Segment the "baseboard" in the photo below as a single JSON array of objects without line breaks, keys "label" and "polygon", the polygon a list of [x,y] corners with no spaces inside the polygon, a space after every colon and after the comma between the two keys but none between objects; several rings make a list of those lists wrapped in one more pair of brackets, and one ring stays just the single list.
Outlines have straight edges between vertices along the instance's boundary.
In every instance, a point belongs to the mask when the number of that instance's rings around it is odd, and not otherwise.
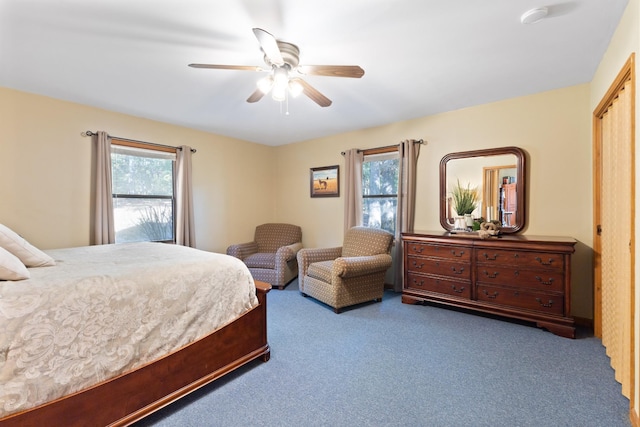
[{"label": "baseboard", "polygon": [[576,326],[579,326],[587,328],[593,330],[593,319],[584,318],[580,317],[575,317],[574,315],[574,319]]}]

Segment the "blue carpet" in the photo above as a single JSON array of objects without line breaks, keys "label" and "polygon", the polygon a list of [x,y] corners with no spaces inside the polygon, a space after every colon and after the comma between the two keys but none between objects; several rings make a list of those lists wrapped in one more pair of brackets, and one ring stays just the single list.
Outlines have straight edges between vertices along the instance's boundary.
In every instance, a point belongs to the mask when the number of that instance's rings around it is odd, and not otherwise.
[{"label": "blue carpet", "polygon": [[561,426],[602,427],[629,426],[629,400],[623,397],[600,341],[582,332],[575,340],[558,337],[546,331],[528,325],[436,307],[401,304],[400,294],[386,292],[382,302],[361,305],[337,315],[328,307],[299,293],[296,279],[284,291],[274,290],[268,294],[268,335],[272,359],[266,363],[255,361],[139,422],[137,426],[508,426]]}]

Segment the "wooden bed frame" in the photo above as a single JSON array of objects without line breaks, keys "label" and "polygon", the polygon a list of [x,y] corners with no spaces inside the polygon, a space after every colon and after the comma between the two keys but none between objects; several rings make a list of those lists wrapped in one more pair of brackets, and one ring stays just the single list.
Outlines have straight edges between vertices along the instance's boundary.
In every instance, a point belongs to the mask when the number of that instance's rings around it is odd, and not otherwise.
[{"label": "wooden bed frame", "polygon": [[259,305],[231,323],[199,340],[188,345],[158,360],[84,390],[28,410],[10,415],[0,420],[2,427],[27,426],[41,427],[47,425],[82,426],[90,425],[111,426],[126,426],[140,419],[257,358],[265,362],[271,357],[267,340],[266,307],[266,295],[272,287],[267,283],[255,281]]}]

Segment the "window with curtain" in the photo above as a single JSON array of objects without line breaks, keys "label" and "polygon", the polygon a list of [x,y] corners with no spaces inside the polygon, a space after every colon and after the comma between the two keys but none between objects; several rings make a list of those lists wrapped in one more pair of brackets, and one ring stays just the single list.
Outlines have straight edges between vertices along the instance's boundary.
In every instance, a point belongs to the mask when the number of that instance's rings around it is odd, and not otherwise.
[{"label": "window with curtain", "polygon": [[138,143],[130,144],[114,139],[111,146],[112,190],[115,233],[116,243],[148,241],[175,242],[175,176],[176,150]]},{"label": "window with curtain", "polygon": [[362,167],[362,199],[363,221],[364,226],[379,228],[386,230],[395,235],[396,227],[398,196],[399,154],[396,146],[381,153],[378,149],[371,154],[365,149]]}]

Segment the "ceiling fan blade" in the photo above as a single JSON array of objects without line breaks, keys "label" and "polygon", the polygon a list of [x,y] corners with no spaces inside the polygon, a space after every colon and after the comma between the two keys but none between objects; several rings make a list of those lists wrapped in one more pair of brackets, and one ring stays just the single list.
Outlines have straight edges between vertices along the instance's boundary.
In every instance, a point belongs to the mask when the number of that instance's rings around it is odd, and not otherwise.
[{"label": "ceiling fan blade", "polygon": [[262,49],[262,50],[271,63],[275,65],[280,66],[284,65],[284,60],[281,53],[276,40],[274,36],[268,32],[262,29],[258,28],[253,28],[254,34],[258,40]]},{"label": "ceiling fan blade", "polygon": [[303,74],[324,76],[339,77],[361,78],[364,74],[364,70],[360,66],[326,65],[308,65],[306,66],[298,66],[297,71]]},{"label": "ceiling fan blade", "polygon": [[195,63],[187,65],[190,67],[196,68],[219,69],[237,70],[258,71],[269,71],[262,68],[263,67],[255,66],[231,65],[206,64],[200,64]]},{"label": "ceiling fan blade", "polygon": [[256,89],[249,97],[247,100],[248,103],[254,103],[260,100],[261,100],[264,95],[264,91],[263,93],[260,89]]},{"label": "ceiling fan blade", "polygon": [[331,105],[332,101],[322,94],[308,83],[302,79],[298,78],[290,79],[301,85],[303,89],[303,93],[315,102],[322,107],[327,107]]}]

